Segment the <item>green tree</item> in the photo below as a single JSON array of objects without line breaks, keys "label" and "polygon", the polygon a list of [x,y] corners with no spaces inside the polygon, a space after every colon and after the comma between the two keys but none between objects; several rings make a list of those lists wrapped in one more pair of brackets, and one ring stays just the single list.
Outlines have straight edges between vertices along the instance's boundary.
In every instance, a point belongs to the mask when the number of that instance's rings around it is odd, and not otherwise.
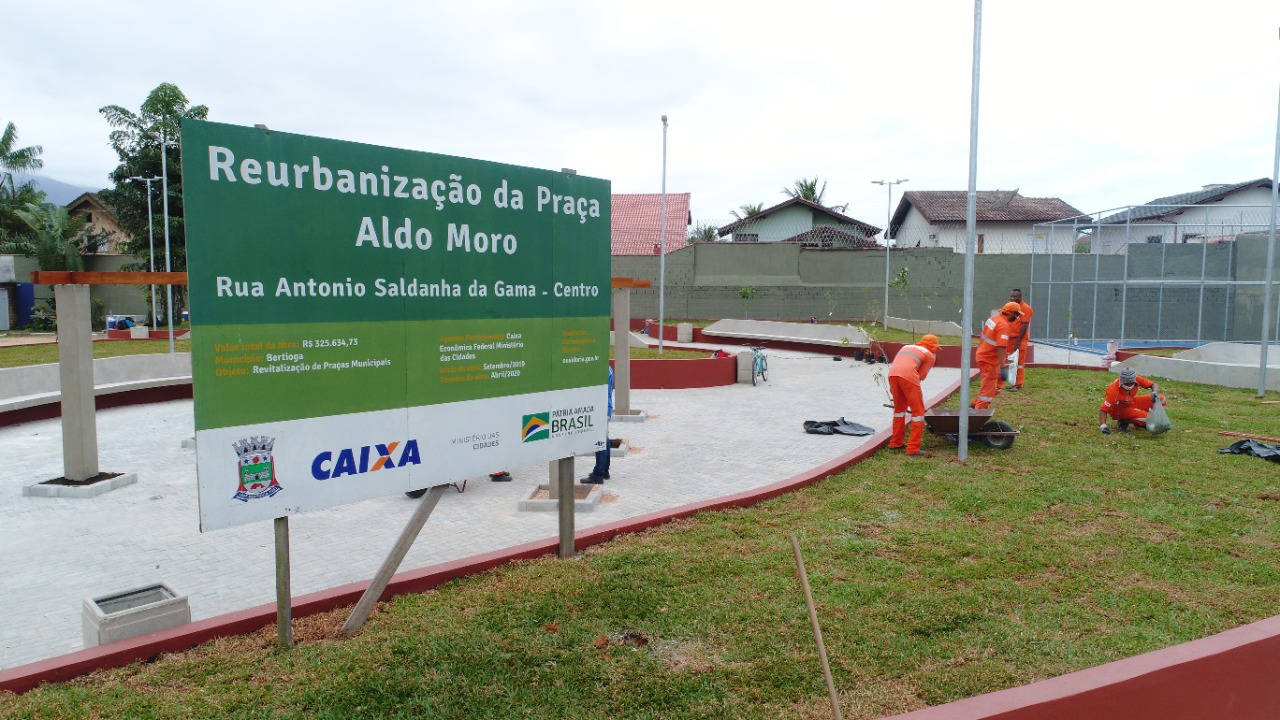
[{"label": "green tree", "polygon": [[0,136],[0,240],[18,241],[31,239],[29,228],[17,212],[30,203],[41,204],[44,200],[44,193],[38,190],[32,181],[20,184],[15,183],[14,174],[20,172],[29,172],[41,169],[44,163],[39,157],[42,153],[42,146],[15,147],[19,136],[14,122],[8,122]]},{"label": "green tree", "polygon": [[757,291],[756,287],[752,286],[744,287],[739,290],[739,295],[742,299],[744,303],[744,318],[748,317],[750,303]]},{"label": "green tree", "polygon": [[42,147],[37,145],[20,148],[15,147],[18,138],[17,129],[13,122],[9,122],[0,136],[0,181],[0,190],[11,202],[18,195],[13,175],[17,172],[29,172],[41,169],[44,163],[39,157],[42,153]]},{"label": "green tree", "polygon": [[24,208],[16,210],[16,215],[30,228],[31,236],[27,238],[0,243],[0,253],[17,254],[36,258],[40,270],[59,270],[80,271],[84,269],[83,254],[97,252],[104,237],[91,231],[87,232],[84,218],[71,218],[66,207],[50,203],[38,204],[29,202]]},{"label": "green tree", "polygon": [[716,242],[718,235],[718,227],[712,224],[706,223],[700,223],[690,232],[687,238],[687,242],[691,244],[697,243]]},{"label": "green tree", "polygon": [[[129,239],[125,246],[127,252],[139,258],[138,262],[124,265],[122,269],[134,271],[150,268],[151,253],[148,238],[148,199],[145,185],[128,179],[137,176],[161,176],[161,143],[166,142],[170,256],[171,270],[182,273],[187,268],[182,195],[182,164],[179,144],[181,119],[207,119],[207,106],[191,106],[187,98],[175,84],[163,83],[150,92],[137,113],[117,105],[104,106],[99,111],[114,129],[110,134],[110,143],[121,162],[110,175],[115,187],[100,192],[100,196],[115,208],[120,226]],[[164,198],[155,198],[155,267],[165,267],[163,216],[161,210]],[[185,305],[185,286],[174,286],[175,315]]]},{"label": "green tree", "polygon": [[827,183],[814,176],[814,179],[802,178],[795,180],[790,188],[783,188],[782,192],[789,197],[802,199],[822,205]]},{"label": "green tree", "polygon": [[763,203],[755,203],[753,204],[743,204],[736,210],[731,211],[731,215],[738,220],[743,220],[749,217],[759,214],[763,211]]},{"label": "green tree", "polygon": [[783,188],[782,192],[789,197],[802,199],[843,213],[847,208],[848,204],[827,206],[824,201],[827,183],[816,176],[812,179],[802,178],[795,180],[790,188]]}]

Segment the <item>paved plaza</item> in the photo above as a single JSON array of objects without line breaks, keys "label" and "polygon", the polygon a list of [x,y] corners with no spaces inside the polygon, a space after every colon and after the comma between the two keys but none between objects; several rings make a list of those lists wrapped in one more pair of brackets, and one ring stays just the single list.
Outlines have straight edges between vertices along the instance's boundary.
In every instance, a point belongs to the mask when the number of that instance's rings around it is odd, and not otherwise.
[{"label": "paved plaza", "polygon": [[[0,571],[0,668],[9,668],[82,649],[81,610],[83,599],[162,580],[189,597],[194,621],[275,601],[273,524],[265,522],[199,533],[194,450],[182,446],[194,436],[191,400],[108,409],[98,413],[100,466],[104,472],[137,472],[138,483],[89,499],[23,497],[22,488],[62,474],[61,427],[58,419],[0,428],[0,545],[4,555]],[[888,394],[876,376],[887,368],[812,354],[771,350],[769,382],[700,389],[632,391],[632,407],[647,412],[646,423],[612,423],[611,434],[628,442],[627,457],[615,458],[603,501],[594,511],[578,514],[576,524],[581,529],[768,485],[861,448],[871,437],[805,435],[802,421],[845,418],[880,430],[889,427]],[[557,535],[557,513],[517,511],[517,502],[549,477],[547,463],[512,469],[513,483],[471,479],[461,493],[448,489],[400,569],[423,567]],[[372,577],[415,508],[414,500],[398,495],[291,517],[292,589],[295,596]],[[926,398],[958,380],[958,369],[937,368],[925,383]],[[578,478],[587,475],[594,458],[577,458]]]}]

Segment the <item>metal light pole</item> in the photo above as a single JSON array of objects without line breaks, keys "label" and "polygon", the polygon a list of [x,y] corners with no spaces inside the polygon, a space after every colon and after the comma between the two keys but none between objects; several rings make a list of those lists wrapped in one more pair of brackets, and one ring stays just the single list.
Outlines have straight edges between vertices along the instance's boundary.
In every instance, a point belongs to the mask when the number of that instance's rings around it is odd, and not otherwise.
[{"label": "metal light pole", "polygon": [[[158,177],[150,177],[134,176],[127,179],[142,181],[146,183],[148,198],[148,216],[150,272],[155,273],[154,248],[154,238],[152,208],[152,201],[151,182],[162,179]],[[151,306],[151,320],[152,326],[158,319],[156,304],[156,285],[150,284]]]},{"label": "metal light pole", "polygon": [[887,187],[888,193],[886,223],[884,234],[884,239],[886,251],[885,260],[885,284],[883,324],[886,329],[887,327],[890,273],[890,228],[892,212],[892,187],[896,184],[901,184],[909,181],[907,178],[892,181],[880,180],[870,182]]},{"label": "metal light pole", "polygon": [[658,355],[663,355],[663,337],[665,282],[666,229],[667,219],[666,177],[667,155],[667,135],[668,123],[666,115],[662,115],[661,119],[663,127],[663,158],[662,179],[661,222],[659,300],[658,337]]},{"label": "metal light pole", "polygon": [[[167,183],[167,139],[162,130],[161,137],[163,209],[164,224],[165,264],[166,272],[171,272],[172,265],[171,260]],[[167,300],[167,309],[169,337],[169,348],[171,354],[175,353],[173,331],[173,295],[172,284],[166,284]]]},{"label": "metal light pole", "polygon": [[1267,265],[1265,275],[1262,330],[1261,335],[1259,382],[1257,398],[1265,397],[1269,347],[1271,295],[1277,224],[1278,193],[1280,193],[1280,106],[1278,106],[1276,147],[1272,181],[1270,225],[1268,235],[1268,244]]},{"label": "metal light pole", "polygon": [[967,461],[968,445],[971,351],[969,338],[972,330],[973,310],[973,280],[976,245],[976,184],[981,41],[982,0],[975,0],[972,61],[970,142],[968,186],[966,214],[966,244],[961,341],[961,356],[960,409],[958,435],[958,461],[963,462]]}]

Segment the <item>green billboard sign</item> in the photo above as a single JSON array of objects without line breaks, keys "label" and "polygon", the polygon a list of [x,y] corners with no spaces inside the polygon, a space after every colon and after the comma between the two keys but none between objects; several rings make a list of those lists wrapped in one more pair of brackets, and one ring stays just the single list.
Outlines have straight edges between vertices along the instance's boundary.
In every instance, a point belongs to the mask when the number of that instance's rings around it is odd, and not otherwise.
[{"label": "green billboard sign", "polygon": [[[192,324],[192,354],[202,529],[209,529],[331,506],[597,449],[605,436],[609,315],[610,187],[608,181],[559,172],[200,121],[184,121],[182,141],[184,199]],[[545,417],[545,426],[525,427],[529,416]]]}]

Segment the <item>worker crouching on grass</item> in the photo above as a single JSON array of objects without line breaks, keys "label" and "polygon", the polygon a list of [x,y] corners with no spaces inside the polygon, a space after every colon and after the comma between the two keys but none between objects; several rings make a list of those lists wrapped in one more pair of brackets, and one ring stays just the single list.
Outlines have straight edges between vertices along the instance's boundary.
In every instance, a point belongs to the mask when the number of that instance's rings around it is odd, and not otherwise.
[{"label": "worker crouching on grass", "polygon": [[[1120,371],[1120,376],[1106,388],[1105,395],[1099,411],[1100,432],[1104,434],[1112,434],[1106,422],[1108,417],[1118,420],[1119,431],[1126,431],[1131,423],[1145,427],[1147,416],[1157,398],[1164,405],[1164,398],[1159,393],[1158,385],[1149,379],[1139,376],[1134,368],[1125,368]],[[1149,389],[1152,394],[1137,397],[1138,389]]]},{"label": "worker crouching on grass", "polygon": [[[894,409],[889,449],[901,449],[905,446],[907,456],[922,457],[926,454],[921,448],[924,425],[925,407],[922,394],[921,384],[935,364],[939,338],[931,334],[925,334],[917,344],[904,346],[895,356],[888,373],[888,381]],[[907,423],[911,425],[909,439],[905,439]]]},{"label": "worker crouching on grass", "polygon": [[1019,317],[1021,309],[1017,303],[1008,302],[995,314],[990,317],[983,325],[980,343],[976,352],[976,358],[981,376],[981,385],[977,399],[970,405],[974,409],[987,409],[999,393],[1002,384],[1001,369],[1007,367],[1007,349],[1012,331],[1011,323]]}]

